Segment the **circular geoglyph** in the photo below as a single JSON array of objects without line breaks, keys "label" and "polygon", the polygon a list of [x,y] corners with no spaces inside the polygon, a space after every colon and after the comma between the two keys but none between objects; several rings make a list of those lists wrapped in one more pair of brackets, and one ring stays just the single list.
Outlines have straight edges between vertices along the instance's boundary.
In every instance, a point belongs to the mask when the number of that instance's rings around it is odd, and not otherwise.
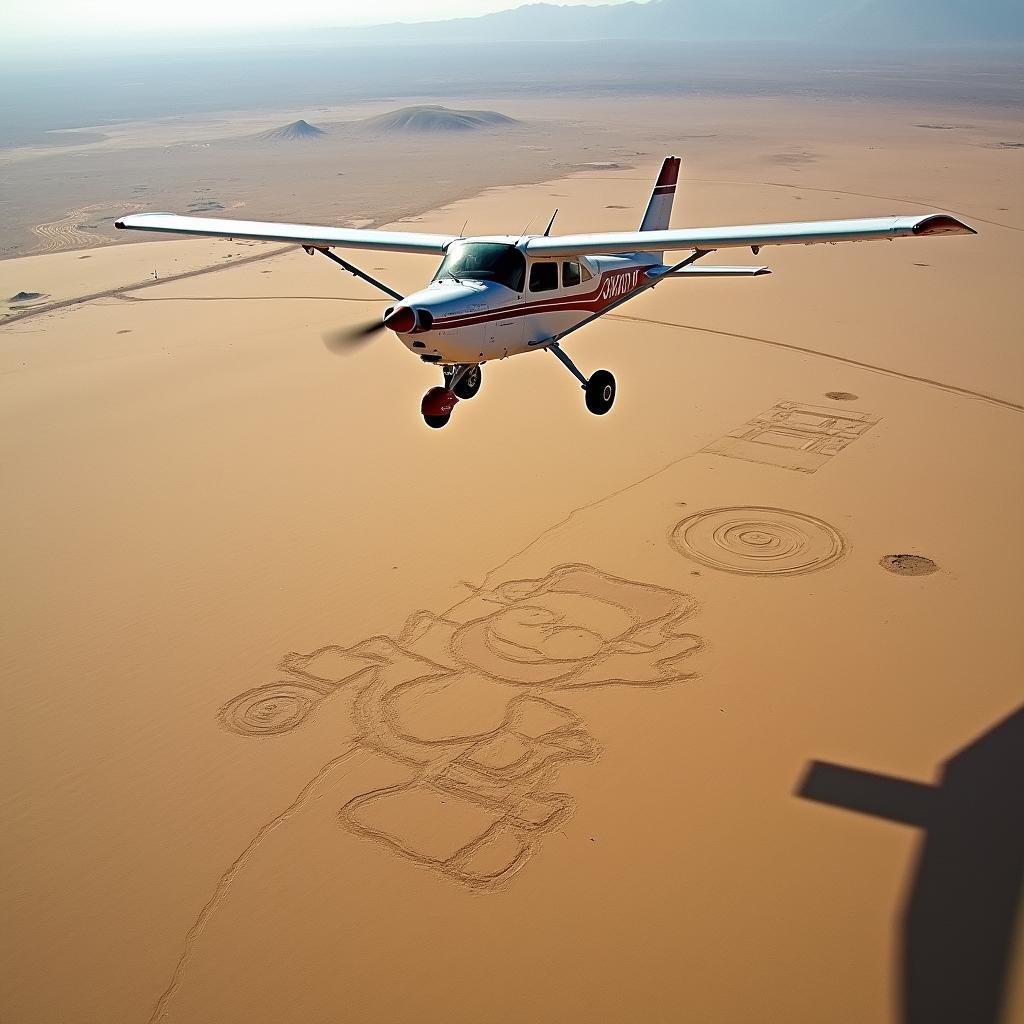
[{"label": "circular geoglyph", "polygon": [[317,702],[323,699],[323,694],[314,688],[285,680],[244,693],[231,700],[221,709],[220,718],[224,726],[231,731],[245,735],[266,735],[286,732],[294,728],[304,720]]},{"label": "circular geoglyph", "polygon": [[769,507],[735,507],[707,510],[683,520],[672,530],[671,541],[681,554],[713,569],[748,575],[794,575],[822,569],[836,562],[845,553],[845,544],[840,534],[829,524],[801,513]]}]

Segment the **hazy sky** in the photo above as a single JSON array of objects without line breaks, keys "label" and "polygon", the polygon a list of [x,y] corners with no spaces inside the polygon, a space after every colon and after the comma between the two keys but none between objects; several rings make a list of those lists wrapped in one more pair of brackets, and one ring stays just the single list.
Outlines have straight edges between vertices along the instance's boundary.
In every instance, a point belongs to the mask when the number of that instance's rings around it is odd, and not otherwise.
[{"label": "hazy sky", "polygon": [[[0,0],[0,36],[38,40],[42,38],[119,33],[131,34],[163,32],[192,34],[206,30],[230,30],[377,23],[400,20],[418,21],[477,15],[524,5],[524,0],[339,0],[149,0]],[[617,3],[623,0],[547,0],[563,5]]]}]

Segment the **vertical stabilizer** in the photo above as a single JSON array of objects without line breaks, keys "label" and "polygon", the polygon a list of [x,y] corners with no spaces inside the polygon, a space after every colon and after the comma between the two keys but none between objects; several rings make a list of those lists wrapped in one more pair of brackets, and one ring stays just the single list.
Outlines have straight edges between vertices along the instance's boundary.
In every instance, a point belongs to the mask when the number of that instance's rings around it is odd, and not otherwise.
[{"label": "vertical stabilizer", "polygon": [[643,231],[662,230],[669,228],[672,209],[679,173],[680,161],[678,157],[671,156],[666,158],[654,188],[639,230]]}]

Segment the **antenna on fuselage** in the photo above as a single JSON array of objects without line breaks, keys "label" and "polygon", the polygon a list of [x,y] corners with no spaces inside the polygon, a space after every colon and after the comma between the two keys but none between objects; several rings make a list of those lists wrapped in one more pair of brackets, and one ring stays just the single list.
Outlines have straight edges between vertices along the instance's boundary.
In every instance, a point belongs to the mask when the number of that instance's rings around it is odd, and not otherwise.
[{"label": "antenna on fuselage", "polygon": [[523,230],[517,241],[517,245],[521,243],[525,237],[534,218],[532,216],[528,221]]},{"label": "antenna on fuselage", "polygon": [[468,226],[468,218],[464,223],[460,232],[459,238],[462,239],[466,237],[465,231]]},{"label": "antenna on fuselage", "polygon": [[558,213],[558,209],[556,208],[553,213],[547,227],[544,232],[545,237],[549,236],[556,217]]}]

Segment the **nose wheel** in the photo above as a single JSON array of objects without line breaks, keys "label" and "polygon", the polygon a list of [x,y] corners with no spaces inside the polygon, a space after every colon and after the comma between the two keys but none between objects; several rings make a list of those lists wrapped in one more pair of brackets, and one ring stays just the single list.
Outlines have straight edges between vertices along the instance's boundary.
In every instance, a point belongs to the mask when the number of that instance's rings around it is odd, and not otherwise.
[{"label": "nose wheel", "polygon": [[478,364],[458,364],[443,367],[444,385],[432,388],[424,395],[421,405],[421,412],[428,427],[439,429],[447,425],[457,401],[472,399],[478,392],[482,382],[482,374]]},{"label": "nose wheel", "polygon": [[421,413],[427,426],[437,430],[446,426],[450,419],[452,411],[459,400],[456,394],[451,390],[442,386],[438,386],[429,390],[424,396],[421,403]]}]

